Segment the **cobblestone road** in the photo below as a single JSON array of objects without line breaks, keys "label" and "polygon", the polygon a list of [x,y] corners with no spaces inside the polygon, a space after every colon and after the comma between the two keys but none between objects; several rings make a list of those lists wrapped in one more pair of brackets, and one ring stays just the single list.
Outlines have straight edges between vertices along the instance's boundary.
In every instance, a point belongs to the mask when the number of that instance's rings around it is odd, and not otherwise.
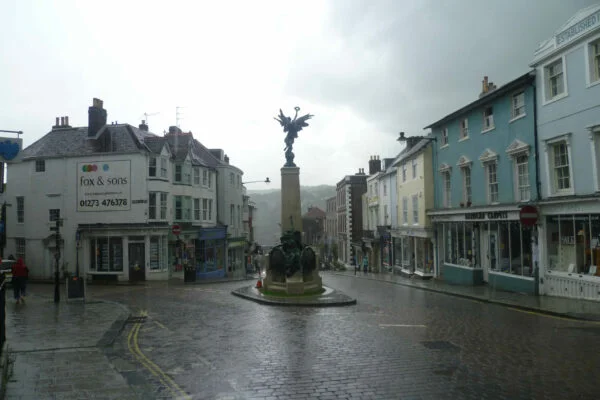
[{"label": "cobblestone road", "polygon": [[[150,373],[131,354],[122,361],[138,365],[138,376],[145,376],[147,386],[152,385],[157,396],[174,397],[184,392],[194,399],[554,399],[600,399],[600,386],[596,381],[600,367],[600,325],[527,313],[507,308],[386,283],[325,274],[324,282],[358,299],[358,305],[339,308],[298,308],[265,306],[230,295],[230,290],[251,282],[186,286],[153,285],[143,290],[109,290],[102,297],[125,303],[135,311],[148,310],[148,318],[140,326],[137,338],[141,352],[174,382],[169,391],[164,390],[164,376],[156,372]],[[128,327],[120,339],[120,345],[126,355],[128,334],[134,328]]]}]

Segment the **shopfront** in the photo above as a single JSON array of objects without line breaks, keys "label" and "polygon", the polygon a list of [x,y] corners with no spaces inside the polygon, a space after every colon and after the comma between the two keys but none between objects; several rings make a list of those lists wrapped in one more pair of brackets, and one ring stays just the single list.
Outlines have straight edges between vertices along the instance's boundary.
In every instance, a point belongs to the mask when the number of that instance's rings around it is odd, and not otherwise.
[{"label": "shopfront", "polygon": [[239,237],[237,238],[230,238],[228,241],[227,264],[228,264],[227,272],[228,276],[233,277],[241,277],[245,276],[245,251],[248,244],[245,237]]},{"label": "shopfront", "polygon": [[196,266],[196,271],[197,279],[204,279],[221,278],[225,277],[225,262],[226,240],[226,228],[217,227],[215,228],[201,228],[198,234],[198,238],[194,240],[194,263]]},{"label": "shopfront", "polygon": [[393,263],[393,247],[391,235],[389,231],[387,231],[380,236],[380,249],[381,253],[380,257],[381,261],[381,272],[386,272],[391,271]]},{"label": "shopfront", "polygon": [[543,222],[544,234],[540,236],[543,241],[539,246],[542,254],[541,261],[544,279],[541,289],[543,294],[557,296],[595,300],[600,300],[600,208],[596,202],[555,205],[544,205],[543,210],[544,215]]},{"label": "shopfront", "polygon": [[432,234],[431,230],[420,227],[409,227],[395,229],[392,236],[393,260],[395,272],[410,276],[415,275],[419,277],[427,279],[433,277],[434,273],[433,252],[433,246],[431,238]]},{"label": "shopfront", "polygon": [[535,293],[534,262],[533,249],[537,248],[535,242],[537,235],[535,228],[527,227],[520,223],[519,210],[515,208],[505,209],[492,209],[463,213],[446,213],[434,212],[431,217],[437,232],[438,255],[440,274],[446,282],[458,284],[473,285],[487,283],[496,288],[504,290],[528,293]]}]

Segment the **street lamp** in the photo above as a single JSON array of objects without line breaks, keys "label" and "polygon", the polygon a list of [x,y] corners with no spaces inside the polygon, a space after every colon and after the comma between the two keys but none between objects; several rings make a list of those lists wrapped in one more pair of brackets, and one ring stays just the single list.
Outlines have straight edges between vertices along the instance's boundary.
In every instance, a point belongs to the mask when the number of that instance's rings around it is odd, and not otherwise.
[{"label": "street lamp", "polygon": [[255,183],[271,183],[271,182],[268,176],[265,180],[260,180],[252,181],[242,182],[242,184]]}]

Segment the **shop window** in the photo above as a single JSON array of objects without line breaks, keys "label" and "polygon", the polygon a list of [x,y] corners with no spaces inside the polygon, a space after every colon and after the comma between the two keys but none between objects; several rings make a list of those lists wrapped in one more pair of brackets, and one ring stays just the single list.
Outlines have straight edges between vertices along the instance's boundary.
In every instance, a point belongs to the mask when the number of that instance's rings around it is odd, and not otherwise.
[{"label": "shop window", "polygon": [[98,237],[90,239],[91,261],[90,269],[99,272],[123,272],[123,253],[122,238],[118,237]]},{"label": "shop window", "polygon": [[410,266],[411,264],[411,256],[413,252],[412,246],[412,241],[410,237],[403,237],[401,238],[402,244],[402,265],[406,267]]},{"label": "shop window", "polygon": [[457,226],[459,224],[444,224],[444,230],[445,252],[445,262],[455,264],[457,264],[458,260],[457,248],[457,235],[458,237]]},{"label": "shop window", "polygon": [[548,263],[548,269],[555,271],[600,276],[599,270],[600,266],[600,214],[590,215],[564,215],[547,217]]},{"label": "shop window", "polygon": [[15,238],[16,258],[22,258],[25,262],[26,260],[25,256],[26,252],[26,242],[25,238]]},{"label": "shop window", "polygon": [[167,269],[168,262],[167,261],[167,237],[163,236],[152,236],[150,239],[150,246],[149,253],[150,257],[149,264],[150,271],[163,271]]},{"label": "shop window", "polygon": [[401,266],[402,264],[402,257],[403,251],[402,246],[402,242],[401,238],[393,238],[394,252],[393,251],[394,259],[394,265],[397,266]]}]

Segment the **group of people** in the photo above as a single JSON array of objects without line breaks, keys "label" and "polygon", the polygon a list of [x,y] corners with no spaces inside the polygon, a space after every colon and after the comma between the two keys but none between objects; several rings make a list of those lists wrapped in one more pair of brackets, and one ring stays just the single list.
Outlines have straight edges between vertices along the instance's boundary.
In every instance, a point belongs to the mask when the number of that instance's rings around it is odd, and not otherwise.
[{"label": "group of people", "polygon": [[14,297],[16,304],[21,304],[25,302],[27,279],[28,281],[29,269],[25,264],[22,258],[20,257],[15,261],[15,257],[11,255],[7,259],[16,262],[12,266],[12,282]]},{"label": "group of people", "polygon": [[[369,268],[368,258],[367,256],[363,256],[362,261],[363,272],[366,273],[368,272]],[[360,271],[360,264],[356,256],[354,256],[355,271],[354,271],[356,276],[357,271]]]}]

